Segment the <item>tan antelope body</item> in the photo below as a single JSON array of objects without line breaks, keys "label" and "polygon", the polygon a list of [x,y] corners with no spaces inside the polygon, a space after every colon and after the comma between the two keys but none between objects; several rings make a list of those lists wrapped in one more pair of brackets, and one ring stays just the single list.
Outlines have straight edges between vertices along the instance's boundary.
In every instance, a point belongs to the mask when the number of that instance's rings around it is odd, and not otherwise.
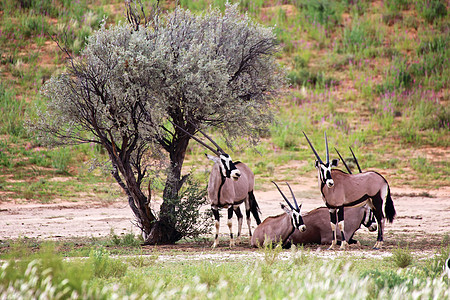
[{"label": "tan antelope body", "polygon": [[[330,217],[328,207],[319,207],[303,214],[302,217],[307,230],[302,232],[296,229],[292,234],[289,239],[293,244],[328,244],[332,242],[334,238],[330,225]],[[349,244],[354,244],[358,242],[353,239],[355,232],[363,225],[369,229],[369,231],[373,231],[377,229],[376,222],[370,209],[367,205],[359,207],[349,207],[345,208],[345,235],[349,240]],[[337,235],[340,236],[339,228],[337,228]]]},{"label": "tan antelope body", "polygon": [[208,186],[208,194],[211,201],[211,205],[218,208],[227,208],[231,205],[236,205],[245,202],[249,197],[248,193],[253,192],[254,184],[254,175],[248,166],[241,162],[236,162],[234,163],[236,167],[240,172],[239,179],[235,181],[232,179],[225,177],[225,181],[222,186],[222,179],[223,177],[220,171],[220,163],[216,162],[213,166],[210,174]]},{"label": "tan antelope body", "polygon": [[228,220],[227,224],[230,231],[230,247],[234,246],[234,242],[232,228],[232,217],[234,212],[238,219],[238,239],[240,238],[243,218],[239,205],[245,203],[247,222],[250,236],[252,235],[250,213],[252,213],[257,223],[261,223],[259,216],[259,207],[254,196],[253,190],[254,186],[254,174],[243,162],[233,162],[230,156],[210,137],[191,123],[193,127],[210,141],[215,146],[217,150],[202,141],[173,122],[172,124],[195,140],[206,148],[212,151],[217,156],[206,155],[210,160],[215,161],[211,171],[208,186],[208,195],[211,201],[211,207],[215,220],[216,231],[212,247],[216,247],[219,242],[219,233],[220,221],[219,208],[228,208]]},{"label": "tan antelope body", "polygon": [[296,230],[301,232],[306,230],[306,227],[304,223],[300,211],[302,205],[298,206],[297,202],[290,186],[288,185],[294,200],[294,207],[281,191],[275,182],[273,182],[286,202],[289,206],[289,208],[282,204],[281,205],[282,209],[286,211],[283,214],[266,218],[255,230],[251,240],[251,247],[261,247],[271,243],[274,244],[281,243],[282,247],[287,247],[289,245],[288,240],[291,234]]},{"label": "tan antelope body", "polygon": [[291,234],[294,233],[295,228],[292,224],[292,217],[286,212],[280,215],[267,217],[255,230],[252,237],[251,242],[251,247],[262,247],[270,243],[276,244],[280,243],[284,246],[286,246],[287,241]]},{"label": "tan antelope body", "polygon": [[[211,201],[211,207],[216,220],[215,224],[216,230],[213,247],[217,246],[219,242],[218,237],[219,235],[220,219],[218,211],[221,208],[228,208],[228,220],[227,224],[230,231],[230,247],[234,246],[234,242],[232,230],[232,216],[234,211],[238,219],[238,239],[240,239],[243,219],[240,209],[240,204],[244,203],[246,212],[247,222],[250,237],[252,237],[250,211],[259,225],[261,222],[258,214],[259,208],[253,193],[254,183],[254,175],[248,166],[241,162],[225,162],[217,157],[212,156],[207,157],[215,162],[211,171],[208,186],[208,195]],[[223,171],[224,165],[229,168],[235,168],[231,172],[231,178],[228,178]],[[233,174],[239,174],[235,176]]]},{"label": "tan antelope body", "polygon": [[[342,240],[341,248],[345,249],[349,239],[345,238],[344,215],[344,207],[359,206],[363,205],[367,203],[372,210],[377,221],[378,229],[377,241],[373,248],[378,249],[382,247],[385,218],[384,213],[391,224],[396,213],[390,193],[390,188],[385,178],[378,173],[370,171],[357,174],[348,174],[340,170],[331,168],[337,166],[339,160],[333,159],[330,163],[327,139],[325,133],[326,155],[326,162],[322,161],[314,148],[305,133],[303,133],[317,159],[315,165],[318,171],[319,187],[324,201],[330,212],[331,226],[334,236],[330,249],[334,248],[337,243],[336,225],[337,223],[341,232]],[[383,211],[383,202],[385,201],[384,212]]]}]

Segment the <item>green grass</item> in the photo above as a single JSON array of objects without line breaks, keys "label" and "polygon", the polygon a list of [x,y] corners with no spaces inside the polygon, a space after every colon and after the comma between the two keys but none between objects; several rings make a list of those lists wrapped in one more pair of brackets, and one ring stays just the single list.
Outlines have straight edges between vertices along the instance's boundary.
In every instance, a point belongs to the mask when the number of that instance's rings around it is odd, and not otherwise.
[{"label": "green grass", "polygon": [[[312,250],[301,248],[282,251],[280,247],[269,247],[253,252],[230,252],[225,263],[220,252],[176,251],[151,250],[136,252],[130,248],[133,252],[124,252],[118,256],[114,255],[103,245],[90,242],[84,258],[63,259],[62,253],[67,253],[74,245],[59,242],[27,243],[13,244],[9,253],[0,264],[0,295],[5,298],[32,295],[47,295],[51,298],[66,298],[74,292],[84,297],[105,298],[131,296],[141,296],[170,299],[189,298],[204,298],[251,299],[265,297],[276,299],[298,297],[312,299],[321,299],[327,297],[361,299],[384,299],[388,296],[397,299],[405,299],[412,294],[426,298],[432,295],[442,299],[449,296],[450,291],[446,278],[442,278],[442,264],[448,256],[449,247],[441,246],[432,258],[422,259],[424,254],[401,250],[403,254],[395,254],[391,257],[359,256],[349,253],[337,256],[330,252],[334,259],[323,258]],[[404,261],[404,257],[408,257],[408,264],[399,265],[392,261]],[[209,258],[201,257],[205,254],[210,254]]]},{"label": "green grass", "polygon": [[[355,147],[368,167],[382,168],[397,174],[406,166],[416,175],[406,182],[421,187],[426,179],[430,185],[440,186],[449,172],[449,164],[430,163],[428,168],[418,167],[414,163],[399,161],[404,148],[420,149],[425,146],[449,147],[450,116],[446,101],[449,94],[449,39],[447,11],[439,0],[414,1],[394,0],[385,1],[382,6],[375,6],[366,1],[340,2],[324,0],[283,2],[284,7],[272,2],[239,0],[241,10],[248,13],[257,21],[274,27],[280,43],[281,50],[277,57],[286,69],[292,87],[273,101],[277,122],[269,125],[270,133],[256,149],[262,156],[250,149],[245,151],[236,148],[233,157],[248,162],[263,182],[270,182],[279,166],[288,165],[293,161],[302,161],[306,167],[290,172],[288,168],[282,175],[286,180],[312,171],[312,156],[300,131],[306,131],[320,153],[324,153],[323,132],[327,130],[330,146],[345,149],[349,146]],[[13,174],[13,179],[26,182],[6,182],[6,177],[0,176],[0,185],[15,198],[35,198],[46,203],[55,197],[72,199],[76,194],[98,184],[102,178],[87,174],[87,168],[80,168],[80,161],[87,162],[96,156],[99,151],[87,151],[86,147],[36,150],[38,146],[28,134],[23,123],[45,100],[37,94],[43,82],[62,66],[64,55],[60,52],[46,53],[50,39],[44,32],[67,32],[67,45],[76,54],[82,49],[85,40],[99,25],[104,14],[109,15],[109,25],[123,19],[123,14],[118,14],[122,1],[82,1],[76,4],[70,1],[31,0],[2,2],[3,17],[0,23],[0,63],[4,76],[0,90],[0,109],[4,117],[0,122],[0,168],[4,174]],[[223,9],[225,0],[209,1],[180,1],[182,6],[199,12],[212,5]],[[194,163],[203,160],[203,150],[189,153]],[[48,180],[55,176],[71,177],[70,183]],[[40,65],[45,53],[53,58],[50,65]],[[171,5],[164,1],[160,3],[165,10]],[[397,176],[396,184],[405,184]],[[207,178],[202,174],[196,174],[197,178]]]}]

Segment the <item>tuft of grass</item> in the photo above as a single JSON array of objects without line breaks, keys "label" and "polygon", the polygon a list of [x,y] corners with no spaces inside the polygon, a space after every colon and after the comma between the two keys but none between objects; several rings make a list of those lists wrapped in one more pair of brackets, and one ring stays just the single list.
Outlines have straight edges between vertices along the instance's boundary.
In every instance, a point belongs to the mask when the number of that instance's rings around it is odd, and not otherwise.
[{"label": "tuft of grass", "polygon": [[142,244],[142,240],[138,239],[132,232],[122,235],[121,237],[114,233],[114,231],[111,227],[109,238],[109,242],[108,243],[114,246],[134,247],[138,247]]},{"label": "tuft of grass", "polygon": [[282,252],[282,248],[281,241],[279,243],[275,244],[270,242],[265,244],[263,249],[264,257],[264,262],[269,266],[273,265],[278,259],[281,252]]},{"label": "tuft of grass", "polygon": [[[427,259],[426,260],[424,266],[422,267],[425,274],[425,276],[432,278],[436,278],[440,276],[442,274],[445,261],[449,256],[450,258],[450,247],[449,245],[445,246],[445,241],[443,241],[441,248],[437,251],[436,251],[434,255]],[[448,245],[448,240],[447,243]]]},{"label": "tuft of grass", "polygon": [[93,269],[94,276],[101,278],[110,278],[112,277],[117,278],[122,277],[125,275],[128,266],[124,263],[117,259],[113,259],[109,257],[109,252],[102,247],[97,248],[92,250],[89,256],[89,263]]},{"label": "tuft of grass", "polygon": [[405,247],[407,248],[403,248],[397,247],[397,248],[393,250],[393,254],[392,259],[395,265],[399,267],[400,268],[405,268],[412,264],[413,260],[413,257],[410,250],[408,246]]},{"label": "tuft of grass", "polygon": [[429,23],[433,23],[439,19],[444,17],[447,16],[447,6],[445,0],[419,0],[421,1],[417,1],[416,8],[417,12]]},{"label": "tuft of grass", "polygon": [[358,18],[352,22],[351,27],[344,27],[342,33],[342,38],[338,47],[336,48],[339,53],[350,53],[362,58],[371,57],[377,54],[377,48],[382,45],[384,38],[384,33],[381,27],[375,25],[372,21],[365,18]]}]

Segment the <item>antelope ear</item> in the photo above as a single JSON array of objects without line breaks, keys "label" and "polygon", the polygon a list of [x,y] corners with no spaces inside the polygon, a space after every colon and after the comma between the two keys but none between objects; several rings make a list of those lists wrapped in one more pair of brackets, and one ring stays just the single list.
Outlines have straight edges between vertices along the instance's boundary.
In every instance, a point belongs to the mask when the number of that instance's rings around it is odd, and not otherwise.
[{"label": "antelope ear", "polygon": [[333,159],[331,162],[331,167],[337,167],[338,165],[339,160],[337,159]]},{"label": "antelope ear", "polygon": [[281,207],[286,213],[290,213],[290,209],[287,207],[282,203],[280,203]]},{"label": "antelope ear", "polygon": [[317,159],[315,162],[315,166],[318,170],[320,166],[320,164],[318,160]]},{"label": "antelope ear", "polygon": [[210,154],[205,154],[208,159],[216,163],[219,162],[220,159],[216,156],[208,155]]}]

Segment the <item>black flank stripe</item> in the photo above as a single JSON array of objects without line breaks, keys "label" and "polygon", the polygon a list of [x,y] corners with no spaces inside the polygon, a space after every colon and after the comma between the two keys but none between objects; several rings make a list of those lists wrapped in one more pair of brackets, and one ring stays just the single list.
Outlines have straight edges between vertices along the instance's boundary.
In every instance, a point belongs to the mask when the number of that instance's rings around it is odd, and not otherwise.
[{"label": "black flank stripe", "polygon": [[344,204],[344,207],[349,207],[354,206],[368,200],[369,199],[371,198],[366,194],[367,195],[365,195],[361,198],[357,200],[350,203]]}]

